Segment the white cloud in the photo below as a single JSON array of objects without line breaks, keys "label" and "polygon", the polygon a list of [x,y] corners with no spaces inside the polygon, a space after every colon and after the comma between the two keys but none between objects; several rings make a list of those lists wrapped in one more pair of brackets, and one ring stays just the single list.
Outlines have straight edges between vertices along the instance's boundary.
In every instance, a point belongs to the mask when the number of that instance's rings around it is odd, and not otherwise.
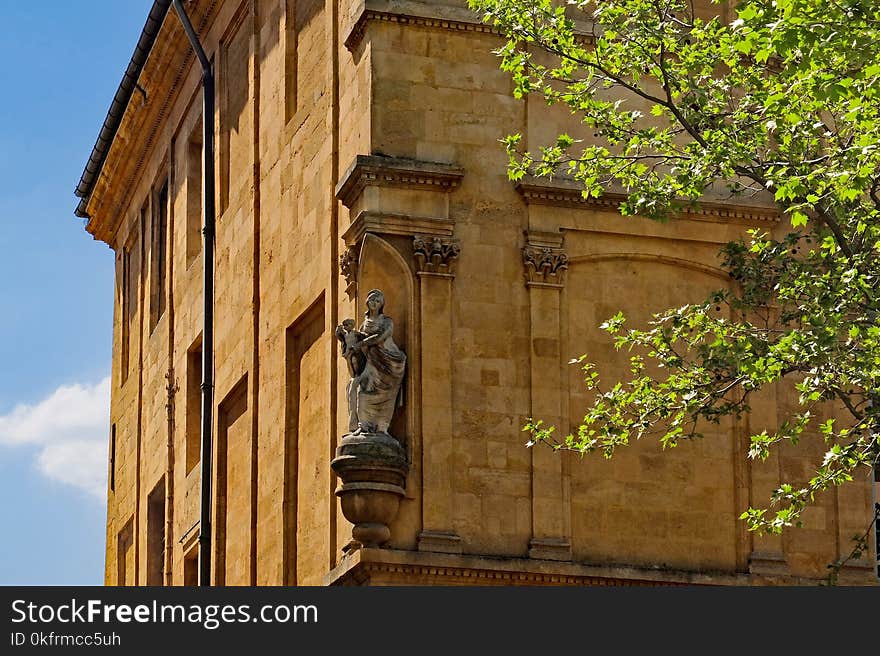
[{"label": "white cloud", "polygon": [[50,479],[74,486],[102,499],[106,496],[107,454],[107,439],[109,422],[110,380],[109,376],[94,385],[65,385],[58,388],[49,396],[35,404],[21,404],[5,415],[0,415],[0,445],[9,447],[31,445],[39,448],[36,460],[37,470]]}]

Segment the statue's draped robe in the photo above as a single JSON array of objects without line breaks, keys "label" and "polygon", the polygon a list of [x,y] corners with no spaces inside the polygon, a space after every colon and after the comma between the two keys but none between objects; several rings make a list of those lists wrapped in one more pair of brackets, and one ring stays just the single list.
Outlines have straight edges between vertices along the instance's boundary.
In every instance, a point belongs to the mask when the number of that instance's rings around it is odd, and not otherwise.
[{"label": "statue's draped robe", "polygon": [[368,430],[386,433],[392,418],[405,370],[406,356],[397,346],[393,339],[393,321],[382,313],[376,318],[366,317],[360,331],[366,335],[385,335],[385,338],[367,346],[363,350],[366,359],[366,363],[353,388],[357,418],[362,431]]}]

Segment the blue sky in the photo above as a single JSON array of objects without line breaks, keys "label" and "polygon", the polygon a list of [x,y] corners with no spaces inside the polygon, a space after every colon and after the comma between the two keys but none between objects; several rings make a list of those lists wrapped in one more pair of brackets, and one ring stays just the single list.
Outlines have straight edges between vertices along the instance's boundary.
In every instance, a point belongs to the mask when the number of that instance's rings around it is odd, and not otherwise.
[{"label": "blue sky", "polygon": [[0,585],[99,585],[103,583],[106,461],[109,403],[108,376],[111,358],[113,284],[113,252],[104,244],[93,240],[74,213],[74,189],[152,4],[150,0],[45,0],[41,2],[0,1],[3,21],[0,42],[0,85],[5,95],[0,107],[0,372],[0,526],[5,527],[0,545]]}]

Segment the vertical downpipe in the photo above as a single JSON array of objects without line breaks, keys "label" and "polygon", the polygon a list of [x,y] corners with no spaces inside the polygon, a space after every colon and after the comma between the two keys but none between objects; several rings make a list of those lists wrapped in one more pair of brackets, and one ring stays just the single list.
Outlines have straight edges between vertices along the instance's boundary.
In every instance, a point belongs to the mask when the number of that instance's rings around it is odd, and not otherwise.
[{"label": "vertical downpipe", "polygon": [[204,136],[203,168],[205,179],[203,205],[205,214],[203,232],[203,304],[203,325],[201,429],[201,478],[199,556],[199,586],[211,586],[212,468],[212,437],[214,344],[213,327],[214,293],[215,187],[214,123],[215,104],[214,78],[210,66],[203,76],[203,91],[204,103],[203,116]]},{"label": "vertical downpipe", "polygon": [[207,57],[189,18],[180,0],[173,0],[173,5],[202,67],[203,101],[203,169],[204,173],[203,196],[204,220],[203,227],[203,315],[201,409],[201,457],[200,470],[201,480],[199,548],[199,586],[211,586],[212,447],[213,375],[214,348],[213,342],[214,278],[215,197],[214,117],[215,113],[215,82],[211,63]]},{"label": "vertical downpipe", "polygon": [[[339,304],[339,202],[334,195],[339,176],[339,122],[340,118],[339,101],[339,38],[338,34],[339,0],[331,0],[328,4],[330,8],[331,44],[331,183],[329,191],[330,207],[330,265],[329,322],[330,331],[338,324]],[[330,449],[329,456],[331,460],[335,457],[337,442],[338,404],[338,374],[339,358],[335,356],[335,349],[330,348],[330,420]],[[330,529],[329,542],[330,551],[328,572],[337,565],[337,526],[338,508],[335,494],[336,478],[334,472],[330,469],[329,510]]]}]

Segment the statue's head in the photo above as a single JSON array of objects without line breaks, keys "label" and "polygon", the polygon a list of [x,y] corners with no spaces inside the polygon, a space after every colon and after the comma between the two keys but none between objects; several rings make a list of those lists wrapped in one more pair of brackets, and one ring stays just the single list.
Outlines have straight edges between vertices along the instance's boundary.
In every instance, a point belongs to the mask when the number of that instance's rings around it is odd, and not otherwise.
[{"label": "statue's head", "polygon": [[371,311],[376,311],[378,315],[383,313],[385,302],[385,298],[383,292],[377,289],[372,289],[367,295],[366,302],[368,313]]}]

